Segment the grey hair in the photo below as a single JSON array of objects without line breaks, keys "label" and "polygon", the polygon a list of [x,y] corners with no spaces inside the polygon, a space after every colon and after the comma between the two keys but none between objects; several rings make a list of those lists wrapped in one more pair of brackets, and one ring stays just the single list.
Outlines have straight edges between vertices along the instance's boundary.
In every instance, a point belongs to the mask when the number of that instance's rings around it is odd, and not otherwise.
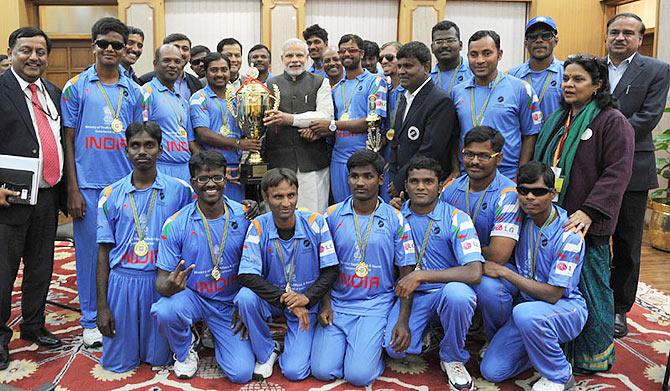
[{"label": "grey hair", "polygon": [[397,52],[402,46],[402,44],[400,42],[396,41],[392,41],[385,43],[381,46],[380,51],[390,46],[394,47],[396,50]]},{"label": "grey hair", "polygon": [[282,57],[290,47],[294,47],[296,46],[303,50],[306,55],[308,52],[308,47],[306,43],[304,41],[297,38],[291,38],[287,40],[282,44],[281,53]]}]

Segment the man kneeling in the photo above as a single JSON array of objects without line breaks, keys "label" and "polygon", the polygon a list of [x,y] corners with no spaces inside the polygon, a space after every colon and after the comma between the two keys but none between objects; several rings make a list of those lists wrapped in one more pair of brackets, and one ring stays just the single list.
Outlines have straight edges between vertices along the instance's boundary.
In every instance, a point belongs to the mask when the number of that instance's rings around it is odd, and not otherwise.
[{"label": "man kneeling", "polygon": [[402,207],[402,213],[411,226],[412,237],[416,247],[416,265],[413,271],[401,277],[396,286],[396,294],[399,298],[391,309],[386,328],[385,349],[392,358],[402,358],[407,354],[421,354],[423,332],[432,317],[438,316],[445,333],[440,345],[441,367],[448,377],[450,390],[458,391],[474,389],[474,384],[464,365],[470,356],[464,345],[467,332],[471,324],[476,304],[476,294],[468,284],[477,284],[481,279],[483,259],[476,231],[469,216],[439,198],[444,173],[439,162],[432,158],[417,156],[409,161],[405,186],[410,198]]},{"label": "man kneeling", "polygon": [[234,301],[247,328],[256,361],[254,377],[270,378],[279,352],[278,346],[273,340],[267,322],[278,316],[285,316],[287,323],[287,332],[284,342],[284,350],[280,359],[280,366],[285,377],[292,381],[302,380],[310,374],[310,357],[319,301],[337,279],[339,270],[338,261],[329,229],[323,217],[317,213],[296,210],[298,199],[298,180],[294,171],[284,168],[268,170],[261,182],[262,197],[272,211],[253,220],[246,237],[239,269],[239,281],[242,286]]},{"label": "man kneeling", "polygon": [[480,366],[482,375],[490,381],[501,382],[534,367],[543,377],[533,385],[532,390],[566,390],[573,389],[575,381],[560,344],[573,340],[580,332],[586,322],[588,313],[585,302],[578,288],[584,253],[584,244],[581,235],[571,231],[565,232],[563,226],[568,219],[567,212],[551,203],[555,193],[553,171],[541,162],[531,162],[519,168],[517,189],[521,208],[525,214],[523,219],[519,242],[515,252],[515,263],[517,272],[495,263],[487,262],[484,268],[485,275],[494,278],[504,278],[519,289],[521,297],[515,298],[520,302],[508,313],[506,322],[495,334]]}]

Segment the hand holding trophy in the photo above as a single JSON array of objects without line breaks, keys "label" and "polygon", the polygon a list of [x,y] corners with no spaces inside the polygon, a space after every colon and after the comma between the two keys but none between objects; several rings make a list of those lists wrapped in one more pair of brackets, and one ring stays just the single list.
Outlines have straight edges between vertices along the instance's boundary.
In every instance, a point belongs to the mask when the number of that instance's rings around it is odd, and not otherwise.
[{"label": "hand holding trophy", "polygon": [[[258,71],[255,67],[251,67],[246,76],[246,80],[237,91],[227,90],[227,100],[230,111],[236,119],[239,126],[243,131],[246,138],[258,140],[262,138],[263,118],[267,110],[278,110],[280,99],[280,90],[275,84],[272,92],[262,82],[257,79]],[[242,162],[240,172],[240,180],[247,182],[259,182],[261,178],[268,168],[267,163],[264,162],[259,152],[250,152]],[[234,99],[236,103],[237,111],[235,111],[232,103]]]},{"label": "hand holding trophy", "polygon": [[383,140],[380,128],[382,118],[375,113],[376,107],[376,95],[370,95],[368,99],[369,112],[366,118],[367,125],[368,127],[367,132],[368,132],[367,136],[366,147],[374,152],[379,152],[382,147]]}]

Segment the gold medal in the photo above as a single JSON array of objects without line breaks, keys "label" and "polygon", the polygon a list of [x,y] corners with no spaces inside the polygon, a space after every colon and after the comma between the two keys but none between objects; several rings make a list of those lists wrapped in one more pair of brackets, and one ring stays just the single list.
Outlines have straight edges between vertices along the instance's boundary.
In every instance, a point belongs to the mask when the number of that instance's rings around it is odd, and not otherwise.
[{"label": "gold medal", "polygon": [[350,119],[350,117],[348,112],[345,112],[340,118],[340,120],[345,121],[349,121]]},{"label": "gold medal", "polygon": [[182,127],[180,126],[178,131],[181,137],[186,138],[187,138],[187,134],[186,130]]},{"label": "gold medal", "polygon": [[221,275],[220,271],[217,265],[212,269],[211,274],[211,275],[213,279],[218,281],[220,279]]},{"label": "gold medal", "polygon": [[111,126],[112,130],[116,133],[120,133],[124,130],[122,121],[117,118],[114,118],[111,123]]},{"label": "gold medal", "polygon": [[417,263],[414,270],[416,271],[420,271],[421,269],[421,268],[420,264]]},{"label": "gold medal", "polygon": [[355,273],[357,277],[362,278],[367,276],[369,272],[369,268],[367,264],[365,262],[361,261],[356,265],[355,269]]},{"label": "gold medal", "polygon": [[149,250],[148,244],[144,240],[140,240],[135,244],[134,248],[134,252],[137,256],[142,257],[146,256],[148,254]]},{"label": "gold medal", "polygon": [[395,131],[393,128],[391,128],[386,132],[386,136],[387,140],[392,141],[394,137]]},{"label": "gold medal", "polygon": [[220,127],[220,134],[225,137],[229,136],[230,134],[230,130],[228,126],[224,124]]}]

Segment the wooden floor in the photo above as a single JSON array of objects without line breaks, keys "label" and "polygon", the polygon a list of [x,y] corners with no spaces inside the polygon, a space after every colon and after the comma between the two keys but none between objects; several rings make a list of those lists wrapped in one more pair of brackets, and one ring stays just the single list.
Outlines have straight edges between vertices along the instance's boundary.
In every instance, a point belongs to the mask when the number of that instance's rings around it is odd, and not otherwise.
[{"label": "wooden floor", "polygon": [[666,252],[652,248],[649,244],[645,237],[643,244],[641,258],[641,263],[640,280],[651,286],[668,294],[670,294],[670,252]]}]

